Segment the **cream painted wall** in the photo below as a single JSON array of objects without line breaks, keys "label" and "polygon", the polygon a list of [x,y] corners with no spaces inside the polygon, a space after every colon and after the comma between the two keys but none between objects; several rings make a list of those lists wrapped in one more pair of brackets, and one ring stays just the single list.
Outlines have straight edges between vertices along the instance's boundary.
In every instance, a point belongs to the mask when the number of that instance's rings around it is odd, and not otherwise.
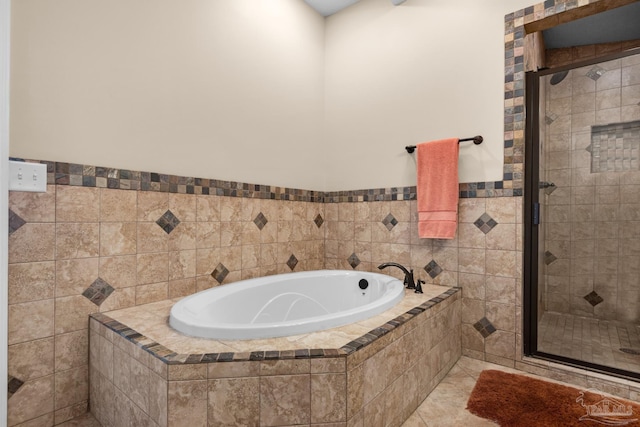
[{"label": "cream painted wall", "polygon": [[12,14],[11,141],[10,156],[50,160],[307,189],[318,189],[325,173],[317,159],[322,146],[324,19],[301,0],[179,0],[55,0],[14,0]]},{"label": "cream painted wall", "polygon": [[531,0],[408,0],[397,8],[388,0],[364,0],[324,20],[301,0],[236,0],[224,2],[207,0],[111,0],[15,0],[12,13],[11,156],[318,190],[343,190],[415,185],[415,157],[406,153],[403,146],[442,137],[484,135],[484,145],[462,144],[460,158],[461,182],[502,180],[503,151],[504,15],[529,5]]},{"label": "cream painted wall", "polygon": [[483,145],[461,144],[459,177],[462,182],[480,182],[502,180],[503,148],[504,15],[535,4],[533,0],[408,0],[397,8],[388,0],[363,0],[326,20],[325,83],[326,147],[332,155],[326,167],[326,190],[344,190],[415,185],[415,155],[408,155],[403,146],[446,137],[470,137],[481,133],[485,139]]}]

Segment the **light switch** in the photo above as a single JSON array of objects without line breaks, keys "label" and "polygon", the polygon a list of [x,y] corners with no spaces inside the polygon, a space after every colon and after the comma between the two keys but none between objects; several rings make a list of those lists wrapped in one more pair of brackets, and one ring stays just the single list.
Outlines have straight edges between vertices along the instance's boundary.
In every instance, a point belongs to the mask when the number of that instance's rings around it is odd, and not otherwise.
[{"label": "light switch", "polygon": [[41,192],[46,192],[47,178],[47,168],[46,164],[32,163],[13,161],[9,161],[9,191],[16,191]]}]

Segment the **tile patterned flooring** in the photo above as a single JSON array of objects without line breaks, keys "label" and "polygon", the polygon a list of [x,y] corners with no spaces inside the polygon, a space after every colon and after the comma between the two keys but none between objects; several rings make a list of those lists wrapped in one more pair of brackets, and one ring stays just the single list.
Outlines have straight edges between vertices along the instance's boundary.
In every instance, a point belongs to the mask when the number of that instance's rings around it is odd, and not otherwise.
[{"label": "tile patterned flooring", "polygon": [[[640,325],[635,325],[612,321],[581,317],[575,315],[546,312],[542,317],[539,327],[539,350],[584,361],[636,372],[640,372]],[[620,351],[621,348],[635,350],[638,354],[631,354]]]}]

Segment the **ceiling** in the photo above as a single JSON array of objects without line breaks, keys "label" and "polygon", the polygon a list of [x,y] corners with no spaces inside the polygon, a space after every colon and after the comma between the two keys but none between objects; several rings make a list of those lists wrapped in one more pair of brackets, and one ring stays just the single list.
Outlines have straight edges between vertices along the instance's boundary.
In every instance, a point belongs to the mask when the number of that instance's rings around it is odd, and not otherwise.
[{"label": "ceiling", "polygon": [[360,0],[303,0],[324,17],[331,15],[359,1]]},{"label": "ceiling", "polygon": [[[554,27],[543,32],[546,48],[550,49],[593,44],[640,39],[640,0],[628,5]],[[320,14],[325,17],[329,16],[356,3],[361,0],[303,0]],[[390,0],[397,5],[406,0]]]},{"label": "ceiling", "polygon": [[[303,0],[320,14],[325,17],[329,16],[353,4],[358,2],[360,0]],[[390,0],[394,5],[398,5],[402,3],[407,0]]]}]

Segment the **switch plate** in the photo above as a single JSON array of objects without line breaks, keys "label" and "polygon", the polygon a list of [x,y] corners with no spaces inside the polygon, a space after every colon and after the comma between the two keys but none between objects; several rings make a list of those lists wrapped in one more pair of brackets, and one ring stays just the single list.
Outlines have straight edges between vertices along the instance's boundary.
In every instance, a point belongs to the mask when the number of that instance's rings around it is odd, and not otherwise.
[{"label": "switch plate", "polygon": [[39,192],[46,192],[47,178],[47,165],[45,164],[21,162],[17,161],[9,161],[9,191],[16,191]]}]

